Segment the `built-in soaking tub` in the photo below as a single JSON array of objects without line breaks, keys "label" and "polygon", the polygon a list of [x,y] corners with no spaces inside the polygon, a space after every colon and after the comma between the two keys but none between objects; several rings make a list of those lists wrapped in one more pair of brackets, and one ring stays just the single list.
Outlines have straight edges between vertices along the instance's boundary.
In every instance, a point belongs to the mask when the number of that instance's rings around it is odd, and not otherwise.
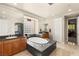
[{"label": "built-in soaking tub", "polygon": [[28,51],[32,53],[32,54],[36,56],[49,55],[56,47],[56,42],[54,41],[50,41],[50,42],[47,40],[42,38],[36,37],[32,37],[28,39],[27,38],[28,50]]},{"label": "built-in soaking tub", "polygon": [[39,44],[45,44],[49,42],[45,39],[37,37],[32,37],[28,39],[29,41]]}]

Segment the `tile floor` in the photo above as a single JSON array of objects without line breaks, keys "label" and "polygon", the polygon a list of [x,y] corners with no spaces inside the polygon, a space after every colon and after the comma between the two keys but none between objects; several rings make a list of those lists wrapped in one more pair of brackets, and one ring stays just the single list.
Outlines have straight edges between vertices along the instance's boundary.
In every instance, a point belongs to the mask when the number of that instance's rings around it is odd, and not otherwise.
[{"label": "tile floor", "polygon": [[[79,46],[70,44],[57,43],[57,49],[56,47],[55,51],[54,51],[48,56],[79,56]],[[25,50],[19,53],[14,55],[15,56],[31,56],[33,55],[26,50]]]}]

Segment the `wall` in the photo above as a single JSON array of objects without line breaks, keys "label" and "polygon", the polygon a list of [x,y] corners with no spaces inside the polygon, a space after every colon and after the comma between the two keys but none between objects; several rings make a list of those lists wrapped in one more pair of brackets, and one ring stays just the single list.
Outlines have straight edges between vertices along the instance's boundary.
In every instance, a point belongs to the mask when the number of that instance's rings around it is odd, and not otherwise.
[{"label": "wall", "polygon": [[[43,32],[44,31],[44,27],[45,29],[44,24],[48,24],[49,25],[49,20],[48,19],[44,19],[42,20],[38,20],[39,24],[39,32],[41,28]],[[48,28],[49,26],[47,26],[47,30]]]},{"label": "wall", "polygon": [[[65,27],[64,22],[64,17],[61,17],[57,18],[52,19],[54,18],[52,18],[51,22],[53,23],[49,23],[51,28],[52,28],[52,31],[53,39],[59,42],[64,42],[65,38],[64,40],[64,33],[65,35],[64,30],[64,25]],[[77,40],[79,46],[79,30],[78,32],[79,28],[79,16],[77,19]]]},{"label": "wall", "polygon": [[53,30],[54,34],[54,39],[58,41],[59,42],[63,42],[64,38],[64,28],[63,24],[64,26],[64,21],[63,17],[59,17],[61,18],[54,19],[53,24],[53,28],[54,32]]},{"label": "wall", "polygon": [[16,22],[21,23],[22,23],[22,20],[15,19],[11,18],[13,19],[0,19],[0,36],[9,35],[14,35],[15,33],[15,23],[18,23]]},{"label": "wall", "polygon": [[48,23],[48,30],[51,29],[52,33],[51,33],[54,40],[58,41],[59,42],[63,42],[64,40],[64,17],[58,17],[56,18],[49,18],[45,20],[40,20],[39,23],[39,31],[40,29],[44,30],[44,24],[47,23]]},{"label": "wall", "polygon": [[[38,34],[39,31],[38,31],[39,30],[39,26],[38,25],[40,24],[38,22],[39,22],[39,20],[45,19],[46,18],[40,17],[41,16],[36,15],[27,11],[25,11],[19,8],[17,8],[13,6],[9,6],[8,4],[2,4],[0,5],[0,18],[4,18],[4,21],[2,22],[2,24],[5,22],[5,24],[3,26],[0,24],[0,27],[2,26],[2,27],[4,27],[4,30],[0,28],[1,31],[0,32],[3,33],[1,35],[3,34],[3,35],[11,35],[11,34],[15,34],[15,30],[16,30],[16,28],[15,25],[14,25],[15,23],[24,23],[24,16],[26,16],[32,18],[32,19],[37,19],[35,20],[35,32],[34,33]],[[6,32],[6,34],[4,34],[4,32]],[[33,8],[33,11],[35,8]],[[35,12],[37,11],[35,10]],[[7,24],[6,22],[8,22]],[[0,19],[3,20],[3,19]],[[0,21],[1,24],[1,21]],[[8,28],[6,29],[6,28]],[[2,31],[3,30],[3,32]],[[20,6],[21,7],[21,6]],[[24,7],[23,7],[24,8]],[[36,8],[37,8],[37,7]],[[29,10],[29,9],[28,9]],[[32,10],[32,9],[31,9]],[[41,10],[42,11],[42,10]],[[41,12],[42,13],[42,12]],[[44,22],[44,21],[43,21]]]},{"label": "wall", "polygon": [[0,36],[7,35],[8,31],[8,21],[6,20],[1,20],[0,18]]},{"label": "wall", "polygon": [[39,23],[37,19],[35,21],[35,34],[38,34],[39,32]]},{"label": "wall", "polygon": [[77,40],[79,46],[79,16],[77,19]]},{"label": "wall", "polygon": [[0,20],[0,36],[7,35],[14,34],[14,22],[11,21],[13,20],[1,19]]}]

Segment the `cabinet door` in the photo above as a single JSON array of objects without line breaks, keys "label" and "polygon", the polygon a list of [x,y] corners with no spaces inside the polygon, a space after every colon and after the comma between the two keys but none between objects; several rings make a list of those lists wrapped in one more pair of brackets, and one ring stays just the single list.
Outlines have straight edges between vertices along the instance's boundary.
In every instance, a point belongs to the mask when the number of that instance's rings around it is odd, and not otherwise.
[{"label": "cabinet door", "polygon": [[19,43],[19,39],[15,39],[12,43],[12,47],[13,49],[12,50],[12,54],[14,54],[18,52],[19,52],[19,45],[20,47]]},{"label": "cabinet door", "polygon": [[42,37],[43,38],[49,38],[49,33],[44,33]]},{"label": "cabinet door", "polygon": [[3,54],[3,41],[0,41],[0,56],[4,55]]},{"label": "cabinet door", "polygon": [[20,38],[20,49],[22,50],[26,49],[26,43],[25,38]]},{"label": "cabinet door", "polygon": [[5,56],[12,55],[12,41],[10,40],[6,40],[8,41],[4,41],[3,44],[3,55]]}]

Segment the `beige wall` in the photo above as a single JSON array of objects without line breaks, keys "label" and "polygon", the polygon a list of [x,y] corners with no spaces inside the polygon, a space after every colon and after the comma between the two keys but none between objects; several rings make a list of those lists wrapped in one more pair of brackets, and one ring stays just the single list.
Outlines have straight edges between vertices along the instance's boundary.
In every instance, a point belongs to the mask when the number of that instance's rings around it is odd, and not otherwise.
[{"label": "beige wall", "polygon": [[63,42],[64,40],[64,18],[63,17],[60,17],[52,19],[50,26],[52,30],[53,39],[59,42]]},{"label": "beige wall", "polygon": [[45,20],[40,20],[39,23],[39,29],[40,27],[43,31],[44,29],[44,24],[47,23],[48,23],[48,30],[51,29],[52,31],[52,35],[53,39],[59,42],[63,42],[64,40],[64,18],[63,17],[60,17],[56,18],[49,18]]}]

